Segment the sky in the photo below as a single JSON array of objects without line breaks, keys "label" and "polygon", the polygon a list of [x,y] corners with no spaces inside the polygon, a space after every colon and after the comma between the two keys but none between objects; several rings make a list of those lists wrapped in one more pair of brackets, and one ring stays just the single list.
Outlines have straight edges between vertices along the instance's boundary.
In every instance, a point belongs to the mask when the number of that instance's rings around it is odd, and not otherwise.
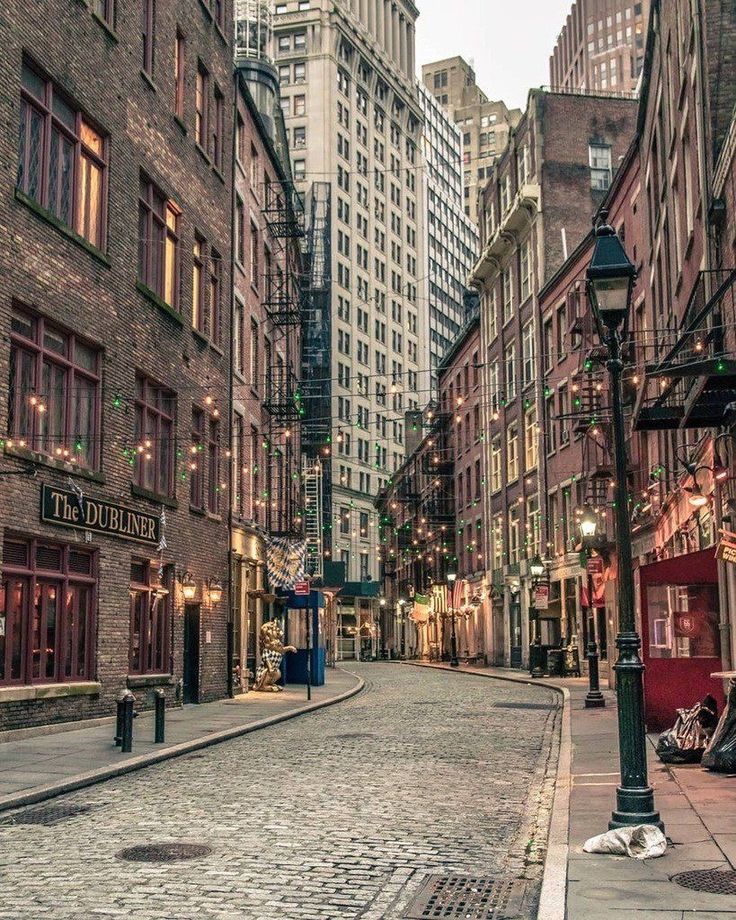
[{"label": "sky", "polygon": [[458,55],[473,63],[478,84],[491,99],[502,99],[509,108],[525,108],[528,89],[549,83],[549,58],[572,4],[572,0],[414,0],[420,12],[417,24],[416,58],[419,77],[422,64]]}]

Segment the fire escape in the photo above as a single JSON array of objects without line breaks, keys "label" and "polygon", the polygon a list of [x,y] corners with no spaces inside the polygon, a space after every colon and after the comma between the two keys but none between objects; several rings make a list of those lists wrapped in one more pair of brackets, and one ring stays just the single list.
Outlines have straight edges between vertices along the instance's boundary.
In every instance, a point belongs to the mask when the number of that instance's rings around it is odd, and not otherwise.
[{"label": "fire escape", "polygon": [[264,305],[272,335],[271,354],[266,356],[264,410],[268,425],[269,475],[268,491],[272,498],[268,506],[267,525],[271,533],[282,536],[302,536],[303,530],[300,454],[300,424],[304,413],[303,400],[297,373],[300,360],[300,328],[302,299],[301,250],[300,245],[304,234],[302,204],[292,182],[266,182],[263,197],[264,204],[262,212],[270,245],[270,252],[266,255]]}]

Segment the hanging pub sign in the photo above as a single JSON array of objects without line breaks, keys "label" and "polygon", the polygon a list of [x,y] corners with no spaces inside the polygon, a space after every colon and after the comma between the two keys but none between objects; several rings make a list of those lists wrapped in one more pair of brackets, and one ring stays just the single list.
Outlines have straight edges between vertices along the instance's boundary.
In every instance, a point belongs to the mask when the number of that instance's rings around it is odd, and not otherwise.
[{"label": "hanging pub sign", "polygon": [[82,493],[56,488],[43,484],[41,490],[41,520],[49,523],[86,530],[157,546],[160,539],[160,521],[157,515],[144,512],[92,498]]},{"label": "hanging pub sign", "polygon": [[721,538],[718,543],[716,553],[716,558],[732,564],[736,564],[736,533],[725,529],[720,529]]},{"label": "hanging pub sign", "polygon": [[539,611],[549,609],[549,585],[545,584],[539,584],[534,589],[534,608]]}]

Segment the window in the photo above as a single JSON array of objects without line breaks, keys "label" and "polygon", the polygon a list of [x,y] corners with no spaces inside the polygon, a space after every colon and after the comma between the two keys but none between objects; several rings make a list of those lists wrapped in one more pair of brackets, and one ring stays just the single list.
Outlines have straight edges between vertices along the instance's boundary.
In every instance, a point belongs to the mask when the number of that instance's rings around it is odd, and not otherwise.
[{"label": "window", "polygon": [[301,149],[306,147],[306,127],[294,127],[293,132],[293,147],[296,149]]},{"label": "window", "polygon": [[114,25],[114,0],[93,0],[92,5],[92,11],[98,16],[110,25]]},{"label": "window", "polygon": [[52,83],[24,64],[22,71],[22,86],[20,111],[17,188],[99,249],[105,247],[107,144],[101,133],[95,128],[67,101]]},{"label": "window", "polygon": [[209,126],[209,74],[202,64],[198,62],[196,81],[195,100],[195,140],[202,149],[207,151]]},{"label": "window", "polygon": [[6,537],[3,547],[2,583],[0,587],[0,685],[22,685],[95,679],[94,656],[96,597],[96,559],[94,554],[79,547]]},{"label": "window", "polygon": [[202,409],[194,407],[192,411],[192,420],[189,471],[190,481],[190,506],[200,510],[204,508],[204,472],[201,454],[204,449],[205,435],[205,414]]},{"label": "window", "polygon": [[220,458],[219,453],[220,431],[218,419],[210,418],[207,425],[207,511],[213,514],[219,514],[220,508],[219,498],[220,494],[220,479],[219,474]]},{"label": "window", "polygon": [[234,305],[233,328],[232,334],[233,340],[233,358],[235,371],[240,375],[244,375],[244,334],[245,330],[244,319],[244,306],[242,302],[236,298]]},{"label": "window", "polygon": [[293,102],[294,110],[293,112],[295,116],[302,116],[306,114],[306,95],[297,95],[293,97]]},{"label": "window", "polygon": [[509,543],[509,547],[508,558],[509,564],[517,564],[520,560],[520,539],[519,516],[519,506],[515,504],[509,508],[508,515]]},{"label": "window", "polygon": [[519,474],[518,439],[518,423],[511,423],[507,430],[507,452],[506,463],[507,483],[512,482],[518,478]]},{"label": "window", "polygon": [[221,327],[222,269],[222,257],[215,249],[211,247],[209,259],[208,286],[208,295],[205,306],[204,327],[203,334],[211,339],[214,343],[219,344],[221,337]]},{"label": "window", "polygon": [[175,41],[174,56],[174,72],[175,94],[174,109],[176,116],[183,121],[185,114],[185,37],[177,30]]},{"label": "window", "polygon": [[221,171],[223,163],[224,123],[224,99],[222,94],[218,87],[215,87],[214,94],[214,109],[211,130],[211,152],[214,166]]},{"label": "window", "polygon": [[366,553],[359,553],[360,567],[360,582],[367,582],[370,578],[369,555]]},{"label": "window", "polygon": [[252,220],[250,223],[250,279],[251,283],[256,290],[258,289],[260,276],[260,245],[258,228]]},{"label": "window", "polygon": [[650,627],[650,657],[671,659],[717,657],[719,653],[719,642],[718,613],[719,607],[717,586],[709,584],[691,584],[687,585],[651,585],[646,588]]},{"label": "window", "polygon": [[205,242],[196,232],[193,245],[192,294],[192,327],[202,332],[204,328],[204,254]]},{"label": "window", "polygon": [[537,417],[537,410],[536,405],[532,405],[526,410],[524,419],[525,427],[525,471],[528,471],[536,467],[538,462],[538,440]]},{"label": "window", "polygon": [[515,398],[516,394],[515,362],[516,352],[516,344],[513,342],[506,346],[504,353],[505,394],[506,403]]},{"label": "window", "polygon": [[154,564],[147,560],[135,560],[131,560],[130,596],[130,648],[129,667],[131,674],[161,674],[170,671],[170,626],[171,594],[159,585],[157,571]]},{"label": "window", "polygon": [[75,336],[47,322],[45,318],[27,313],[15,307],[11,317],[11,337],[8,435],[28,448],[91,468],[99,468],[100,399],[101,391],[99,350]]},{"label": "window", "polygon": [[570,432],[569,425],[569,417],[570,413],[568,389],[567,385],[560,385],[558,392],[559,439],[560,445],[565,445],[569,443]]},{"label": "window", "polygon": [[502,487],[502,454],[501,435],[497,434],[491,441],[491,488],[492,492],[498,492]]},{"label": "window", "polygon": [[298,84],[306,82],[306,64],[303,62],[299,63],[294,63],[294,83]]},{"label": "window", "polygon": [[535,349],[534,326],[533,320],[530,321],[524,325],[522,332],[522,381],[525,386],[531,383],[534,379]]},{"label": "window", "polygon": [[350,533],[350,509],[343,507],[340,510],[340,533],[346,535]]},{"label": "window", "polygon": [[589,144],[589,160],[591,176],[591,189],[607,191],[611,183],[612,173],[612,164],[611,145],[599,144]]},{"label": "window", "polygon": [[142,70],[150,76],[153,76],[154,66],[155,24],[155,4],[156,0],[142,0],[141,12],[142,14]]},{"label": "window", "polygon": [[179,225],[180,211],[145,175],[141,174],[139,196],[139,279],[146,287],[172,307],[178,310],[179,300]]},{"label": "window", "polygon": [[533,555],[541,554],[541,518],[538,497],[535,495],[527,498],[526,503],[526,521],[528,537],[528,551]]},{"label": "window", "polygon": [[175,394],[145,376],[136,375],[135,422],[136,455],[134,471],[134,481],[136,485],[158,495],[173,496]]},{"label": "window", "polygon": [[511,265],[502,271],[503,316],[504,325],[509,322],[513,315],[513,279]]},{"label": "window", "polygon": [[244,204],[241,198],[236,195],[236,201],[235,210],[236,214],[235,221],[235,255],[236,259],[241,265],[245,265],[245,213]]},{"label": "window", "polygon": [[496,514],[493,518],[492,536],[493,538],[493,568],[499,571],[503,566],[503,518],[501,514]]},{"label": "window", "polygon": [[493,416],[497,417],[500,407],[502,393],[501,392],[499,362],[496,360],[491,363],[489,370],[489,378],[488,382],[491,412]]},{"label": "window", "polygon": [[528,298],[531,292],[531,247],[530,240],[527,239],[521,246],[520,251],[520,268],[521,300],[522,304]]},{"label": "window", "polygon": [[304,180],[306,175],[306,160],[294,160],[293,165],[293,169],[294,179],[298,181]]}]

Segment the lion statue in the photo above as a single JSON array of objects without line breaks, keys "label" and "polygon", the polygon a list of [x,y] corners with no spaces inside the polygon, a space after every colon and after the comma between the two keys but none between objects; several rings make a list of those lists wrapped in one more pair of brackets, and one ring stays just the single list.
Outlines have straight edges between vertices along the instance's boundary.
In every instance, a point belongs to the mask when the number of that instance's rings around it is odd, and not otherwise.
[{"label": "lion statue", "polygon": [[280,692],[284,689],[278,685],[281,675],[280,667],[284,656],[287,652],[296,652],[295,646],[283,646],[284,631],[281,624],[277,619],[263,623],[260,632],[260,643],[262,663],[257,670],[253,690],[261,692]]}]

